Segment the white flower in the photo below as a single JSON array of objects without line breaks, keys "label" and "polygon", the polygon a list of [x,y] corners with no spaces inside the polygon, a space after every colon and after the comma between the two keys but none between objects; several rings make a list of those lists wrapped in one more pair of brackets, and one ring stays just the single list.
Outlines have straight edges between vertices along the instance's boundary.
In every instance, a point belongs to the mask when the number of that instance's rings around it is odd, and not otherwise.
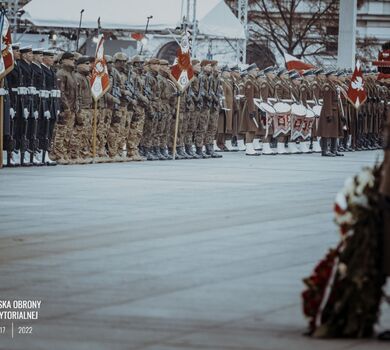
[{"label": "white flower", "polygon": [[345,194],[342,192],[338,192],[336,196],[335,202],[342,210],[346,210],[347,208],[347,202]]},{"label": "white flower", "polygon": [[347,224],[349,225],[353,225],[356,221],[351,212],[346,212],[345,214],[341,215],[337,215],[335,219],[336,223],[339,225]]},{"label": "white flower", "polygon": [[369,206],[368,199],[366,195],[362,194],[363,195],[351,195],[349,198],[351,204],[354,205],[360,206],[366,208],[370,207]]},{"label": "white flower", "polygon": [[375,179],[372,173],[372,169],[366,168],[357,175],[358,184],[356,188],[356,194],[361,195],[366,187],[370,187],[370,188],[374,186]]},{"label": "white flower", "polygon": [[348,177],[345,181],[344,186],[342,190],[342,192],[347,196],[354,192],[355,186],[355,182],[353,177]]}]

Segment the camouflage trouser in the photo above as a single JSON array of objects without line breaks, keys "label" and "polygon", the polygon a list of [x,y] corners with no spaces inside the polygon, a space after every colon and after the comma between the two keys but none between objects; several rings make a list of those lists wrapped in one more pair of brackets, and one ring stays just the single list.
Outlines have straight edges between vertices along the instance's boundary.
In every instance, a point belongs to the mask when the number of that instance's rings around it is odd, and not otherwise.
[{"label": "camouflage trouser", "polygon": [[154,146],[161,147],[163,147],[167,144],[164,144],[164,136],[168,131],[168,127],[171,115],[172,114],[168,113],[164,112],[160,120],[158,120],[156,130],[156,135],[154,143]]},{"label": "camouflage trouser", "polygon": [[[182,132],[182,129],[184,121],[184,112],[180,112],[179,115],[179,121],[177,139],[177,146],[183,146],[184,144],[184,136]],[[175,132],[176,122],[176,118],[172,117],[170,124],[170,129],[168,142],[168,146],[169,148],[173,148],[174,142]]]},{"label": "camouflage trouser", "polygon": [[167,147],[170,142],[171,134],[172,136],[172,131],[171,127],[172,121],[175,122],[174,118],[174,114],[170,111],[167,116],[165,126],[165,128],[162,133],[160,140],[160,147],[164,148]]},{"label": "camouflage trouser", "polygon": [[196,147],[203,147],[205,138],[205,135],[207,130],[209,118],[209,110],[203,109],[205,110],[200,111],[200,113],[199,117],[195,134],[195,143]]},{"label": "camouflage trouser", "polygon": [[154,139],[156,136],[157,120],[149,115],[146,115],[145,120],[143,131],[143,134],[141,142],[142,146],[149,148],[153,146],[154,144]]},{"label": "camouflage trouser", "polygon": [[75,125],[73,130],[72,137],[70,144],[70,155],[71,159],[77,160],[82,159],[86,159],[92,155],[92,133],[93,111],[90,109],[82,109],[75,115]]},{"label": "camouflage trouser", "polygon": [[121,148],[120,144],[121,140],[121,136],[123,135],[123,129],[125,129],[127,108],[125,107],[120,107],[119,109],[114,111],[112,117],[107,139],[108,153],[109,157],[114,157],[120,154]]},{"label": "camouflage trouser", "polygon": [[127,145],[127,141],[129,134],[131,126],[133,111],[126,110],[125,118],[125,122],[122,130],[121,133],[119,145],[119,149],[122,150]]},{"label": "camouflage trouser", "polygon": [[67,111],[62,112],[56,125],[55,134],[55,138],[53,141],[52,155],[54,159],[69,159],[70,147],[70,141],[72,137],[73,130],[75,121],[75,113],[69,110],[65,110]]},{"label": "camouflage trouser", "polygon": [[96,152],[97,156],[102,157],[106,156],[106,151],[105,147],[107,143],[107,138],[112,116],[112,110],[105,108],[103,108],[98,110],[97,119],[97,141]]},{"label": "camouflage trouser", "polygon": [[128,156],[133,154],[134,152],[138,152],[138,147],[140,143],[142,138],[145,120],[145,114],[143,110],[139,110],[135,112],[134,112],[131,123],[126,146],[127,146],[127,150]]},{"label": "camouflage trouser", "polygon": [[204,143],[207,144],[213,144],[213,143],[216,138],[217,131],[218,129],[219,111],[217,110],[211,110],[207,129]]},{"label": "camouflage trouser", "polygon": [[187,129],[184,137],[184,141],[185,145],[192,145],[194,142],[194,135],[196,131],[198,121],[199,117],[199,112],[195,110],[196,111],[188,112],[188,114]]}]

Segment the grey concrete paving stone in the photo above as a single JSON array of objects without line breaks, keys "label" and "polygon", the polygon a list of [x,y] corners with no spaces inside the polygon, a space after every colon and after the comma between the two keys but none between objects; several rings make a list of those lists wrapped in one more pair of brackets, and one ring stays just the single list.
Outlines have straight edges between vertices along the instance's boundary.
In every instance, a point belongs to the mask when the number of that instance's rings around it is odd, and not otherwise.
[{"label": "grey concrete paving stone", "polygon": [[[0,171],[0,299],[42,299],[41,318],[33,323],[33,335],[0,335],[0,349],[96,350],[105,349],[181,350],[200,349],[204,350],[353,349],[381,349],[385,346],[377,341],[349,340],[321,341],[301,336],[307,327],[301,311],[302,278],[310,273],[315,264],[338,239],[337,229],[333,223],[332,205],[335,195],[347,177],[381,158],[382,152],[347,153],[343,158],[325,159],[317,155],[274,157],[246,157],[241,153],[225,154],[222,160],[130,163],[40,168],[6,169]],[[383,305],[380,329],[390,328],[390,308]]]}]

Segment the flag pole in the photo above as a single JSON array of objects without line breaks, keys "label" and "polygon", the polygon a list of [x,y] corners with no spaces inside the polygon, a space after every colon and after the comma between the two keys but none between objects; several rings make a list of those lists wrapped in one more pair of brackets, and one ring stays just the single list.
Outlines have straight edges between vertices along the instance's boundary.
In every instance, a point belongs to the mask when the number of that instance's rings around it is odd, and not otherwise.
[{"label": "flag pole", "polygon": [[176,114],[175,129],[174,140],[172,153],[173,155],[173,160],[177,159],[176,158],[176,153],[177,141],[179,122],[180,110],[181,92],[180,93],[178,97]]},{"label": "flag pole", "polygon": [[93,146],[92,144],[93,150],[93,163],[95,163],[96,154],[96,150],[97,132],[97,104],[98,100],[94,100],[94,105],[93,124]]},{"label": "flag pole", "polygon": [[[0,169],[3,168],[3,149],[4,141],[3,137],[4,127],[4,97],[2,94],[0,97]],[[4,79],[1,79],[0,84],[0,88],[3,88],[4,84]]]}]

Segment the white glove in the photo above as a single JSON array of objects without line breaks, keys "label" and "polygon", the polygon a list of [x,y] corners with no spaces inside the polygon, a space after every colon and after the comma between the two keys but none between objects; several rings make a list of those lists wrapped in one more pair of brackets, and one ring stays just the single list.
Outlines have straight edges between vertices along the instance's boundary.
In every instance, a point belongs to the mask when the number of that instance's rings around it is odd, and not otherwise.
[{"label": "white glove", "polygon": [[38,119],[39,114],[38,111],[34,111],[33,115],[35,119]]},{"label": "white glove", "polygon": [[44,112],[44,116],[46,119],[50,119],[51,118],[51,114],[50,111],[46,111]]},{"label": "white glove", "polygon": [[0,88],[0,96],[4,96],[8,93],[7,92],[4,88]]},{"label": "white glove", "polygon": [[10,115],[12,119],[14,118],[16,113],[14,109],[11,107],[10,110]]},{"label": "white glove", "polygon": [[24,118],[27,119],[28,118],[30,114],[27,108],[24,108],[24,112],[23,110],[24,114]]}]

